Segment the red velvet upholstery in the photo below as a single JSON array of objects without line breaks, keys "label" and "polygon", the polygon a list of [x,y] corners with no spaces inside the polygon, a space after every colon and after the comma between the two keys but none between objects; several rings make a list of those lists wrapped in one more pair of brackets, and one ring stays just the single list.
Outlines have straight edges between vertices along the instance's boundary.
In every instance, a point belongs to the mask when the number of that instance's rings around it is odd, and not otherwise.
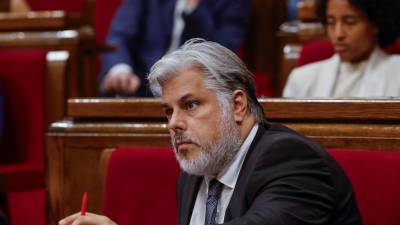
[{"label": "red velvet upholstery", "polygon": [[107,34],[113,17],[118,8],[122,2],[122,0],[96,0],[96,6],[94,22],[94,32],[95,30],[96,39],[99,43],[103,43]]},{"label": "red velvet upholstery", "polygon": [[400,225],[400,152],[386,152],[368,151],[340,150],[336,149],[330,151],[341,166],[351,181],[354,189],[361,214],[365,225]]},{"label": "red velvet upholstery", "polygon": [[385,50],[389,53],[392,54],[400,54],[400,38],[398,38],[396,42],[397,43],[395,43],[391,46],[390,46]]},{"label": "red velvet upholstery", "polygon": [[111,154],[108,166],[105,185],[104,204],[103,213],[120,225],[154,225],[158,224],[163,225],[177,225],[176,184],[179,172],[179,166],[175,159],[172,151],[168,148],[119,148]]},{"label": "red velvet upholstery", "polygon": [[[109,162],[105,193],[104,212],[120,225],[171,224],[176,224],[175,185],[178,172],[178,167],[172,152],[168,149],[146,149],[122,148],[113,152]],[[332,149],[329,150],[341,166],[349,178],[353,186],[363,220],[365,225],[398,225],[400,220],[400,152],[379,152],[375,151]]]},{"label": "red velvet upholstery", "polygon": [[314,62],[326,59],[330,57],[334,54],[334,50],[332,45],[330,41],[324,40],[322,41],[318,41],[312,42],[308,44],[305,44],[301,50],[299,58],[297,62],[297,66],[301,66]]},{"label": "red velvet upholstery", "polygon": [[264,73],[252,73],[254,74],[254,78],[256,90],[256,93],[257,97],[272,97],[273,93],[272,92],[272,76],[268,75]]},{"label": "red velvet upholstery", "polygon": [[[9,213],[12,225],[17,225],[30,224],[32,217],[42,215],[43,219],[35,222],[35,224],[41,224],[40,221],[44,222],[44,198],[41,203],[36,201],[39,192],[32,192],[32,190],[44,190],[44,164],[43,160],[44,154],[44,76],[46,72],[46,52],[42,51],[0,51],[0,80],[4,96],[4,114],[5,118],[4,129],[4,136],[0,151],[0,177],[6,190],[7,194],[8,205],[14,207],[9,207]],[[27,207],[32,209],[26,211]]]}]

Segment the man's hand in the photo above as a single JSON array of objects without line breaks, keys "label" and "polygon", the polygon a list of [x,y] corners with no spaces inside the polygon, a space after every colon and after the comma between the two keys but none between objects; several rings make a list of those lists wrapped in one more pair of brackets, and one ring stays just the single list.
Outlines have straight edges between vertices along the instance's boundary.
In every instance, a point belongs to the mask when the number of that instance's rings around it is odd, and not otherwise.
[{"label": "man's hand", "polygon": [[58,225],[117,225],[117,224],[110,220],[108,217],[91,213],[86,213],[86,215],[82,216],[80,212],[69,216],[59,221]]},{"label": "man's hand", "polygon": [[139,78],[136,74],[130,73],[124,73],[120,72],[122,73],[108,74],[106,75],[103,81],[102,87],[104,92],[107,93],[133,93],[137,92],[141,84],[141,82]]}]

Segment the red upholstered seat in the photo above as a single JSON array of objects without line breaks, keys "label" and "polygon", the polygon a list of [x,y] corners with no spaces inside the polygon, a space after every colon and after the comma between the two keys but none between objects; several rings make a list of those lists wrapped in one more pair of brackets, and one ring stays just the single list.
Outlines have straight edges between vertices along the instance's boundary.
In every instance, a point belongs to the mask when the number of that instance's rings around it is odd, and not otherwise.
[{"label": "red upholstered seat", "polygon": [[113,18],[115,13],[122,2],[122,0],[96,0],[96,7],[94,21],[94,29],[96,37],[96,39],[99,43],[103,43],[105,39],[109,29],[112,19]]},{"label": "red upholstered seat", "polygon": [[297,62],[297,66],[302,66],[313,62],[320,61],[326,59],[330,57],[334,54],[334,50],[332,45],[330,41],[326,40],[321,40],[323,41],[318,41],[312,42],[303,46],[302,50],[301,50],[299,58]]},{"label": "red upholstered seat", "polygon": [[8,209],[11,221],[11,225],[19,225],[30,224],[33,218],[38,218],[34,223],[40,225],[45,224],[44,199],[44,182],[45,184],[44,170],[44,79],[46,71],[46,52],[42,51],[19,51],[0,51],[0,81],[4,97],[4,135],[0,151],[0,177],[8,203]]},{"label": "red upholstered seat", "polygon": [[175,159],[172,151],[168,148],[119,148],[112,153],[109,160],[105,184],[104,203],[103,213],[120,225],[177,225],[176,189],[176,184],[179,172],[179,166]]},{"label": "red upholstered seat", "polygon": [[343,150],[334,149],[330,151],[341,166],[349,178],[353,186],[361,214],[363,219],[364,225],[400,225],[400,152],[390,152]]},{"label": "red upholstered seat", "polygon": [[272,76],[268,75],[264,73],[252,73],[254,74],[254,78],[256,90],[256,94],[258,98],[263,97],[271,97],[273,96],[272,85]]},{"label": "red upholstered seat", "polygon": [[[176,225],[175,185],[178,172],[178,166],[172,152],[168,149],[121,148],[113,152],[109,161],[104,202],[104,213],[121,225],[135,224],[139,225],[152,224]],[[363,220],[365,225],[398,225],[400,220],[400,152],[380,152],[376,151],[331,149],[330,153],[334,156],[349,178],[353,186]]]}]

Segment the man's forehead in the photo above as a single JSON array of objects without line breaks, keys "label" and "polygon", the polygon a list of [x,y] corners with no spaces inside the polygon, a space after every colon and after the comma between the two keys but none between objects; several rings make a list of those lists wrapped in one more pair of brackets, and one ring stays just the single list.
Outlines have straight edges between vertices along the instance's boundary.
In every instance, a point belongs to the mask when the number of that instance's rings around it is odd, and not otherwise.
[{"label": "man's forehead", "polygon": [[186,95],[186,92],[193,92],[200,88],[204,87],[204,75],[199,71],[195,69],[189,69],[180,72],[172,76],[167,80],[164,81],[161,85],[162,94],[161,97],[168,95],[180,93],[180,95]]},{"label": "man's forehead", "polygon": [[172,103],[175,102],[183,102],[191,98],[195,98],[196,96],[195,94],[191,93],[182,93],[182,95],[179,95],[172,99],[167,96],[165,99],[162,95],[161,98],[161,103],[163,106],[167,106]]}]

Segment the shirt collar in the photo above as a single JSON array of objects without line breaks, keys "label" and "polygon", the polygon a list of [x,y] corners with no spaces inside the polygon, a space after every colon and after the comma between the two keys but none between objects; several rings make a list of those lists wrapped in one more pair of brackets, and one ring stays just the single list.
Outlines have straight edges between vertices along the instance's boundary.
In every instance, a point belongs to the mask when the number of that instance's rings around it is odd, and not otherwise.
[{"label": "shirt collar", "polygon": [[[251,144],[257,132],[259,126],[256,122],[252,128],[250,132],[242,144],[239,150],[228,165],[223,169],[216,179],[223,184],[228,187],[232,189],[234,189],[243,163],[246,155]],[[205,177],[205,181],[207,185],[208,186],[210,179],[209,177]]]}]

